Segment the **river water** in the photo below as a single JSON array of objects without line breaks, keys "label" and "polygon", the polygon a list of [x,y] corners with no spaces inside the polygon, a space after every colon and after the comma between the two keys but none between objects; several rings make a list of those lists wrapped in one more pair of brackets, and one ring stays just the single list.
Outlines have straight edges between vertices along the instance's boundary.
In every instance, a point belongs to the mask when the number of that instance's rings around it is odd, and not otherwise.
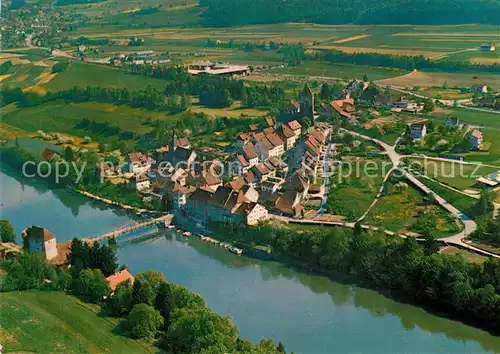
[{"label": "river water", "polygon": [[[142,232],[139,239],[129,236],[119,241],[117,253],[120,263],[127,264],[133,273],[152,269],[162,271],[167,279],[202,295],[212,309],[223,315],[230,315],[240,331],[241,336],[256,342],[265,337],[271,337],[276,341],[282,341],[289,351],[314,353],[337,352],[414,352],[451,353],[500,352],[500,338],[479,329],[432,315],[417,307],[396,302],[373,291],[336,282],[322,276],[306,273],[274,262],[262,261],[234,255],[219,247],[192,237],[187,239],[169,230],[150,229]],[[134,216],[63,190],[53,190],[40,181],[25,178],[7,167],[1,167],[1,218],[11,221],[20,237],[21,230],[33,224],[45,227],[55,234],[58,241],[101,234],[133,221]]]}]

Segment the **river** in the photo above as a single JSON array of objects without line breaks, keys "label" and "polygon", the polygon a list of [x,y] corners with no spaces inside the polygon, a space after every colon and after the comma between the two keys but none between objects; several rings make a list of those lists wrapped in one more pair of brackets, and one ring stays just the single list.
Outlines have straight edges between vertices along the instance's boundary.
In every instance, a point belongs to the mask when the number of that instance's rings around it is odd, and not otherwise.
[{"label": "river", "polygon": [[[151,229],[142,232],[140,240],[127,238],[118,242],[117,252],[120,263],[127,264],[133,273],[152,269],[162,271],[167,279],[202,295],[212,309],[223,315],[230,315],[240,331],[241,336],[256,342],[265,337],[271,337],[276,341],[282,341],[290,352],[422,352],[447,353],[500,352],[500,339],[482,330],[454,321],[435,316],[417,307],[396,302],[374,291],[339,283],[318,275],[305,273],[275,262],[263,261],[234,255],[219,247],[192,237],[187,239],[171,231]],[[58,241],[100,234],[133,221],[133,216],[64,190],[52,190],[41,181],[25,178],[4,165],[0,172],[2,200],[1,217],[12,222],[21,242],[20,231],[32,224],[45,227],[55,234]]]}]

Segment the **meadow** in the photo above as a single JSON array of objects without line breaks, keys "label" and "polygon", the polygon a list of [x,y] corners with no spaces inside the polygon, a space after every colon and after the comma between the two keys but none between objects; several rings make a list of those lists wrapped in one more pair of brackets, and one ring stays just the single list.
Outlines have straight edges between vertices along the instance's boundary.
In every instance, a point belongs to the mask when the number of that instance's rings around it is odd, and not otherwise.
[{"label": "meadow", "polygon": [[432,160],[411,158],[409,160],[414,167],[417,166],[422,169],[423,173],[427,176],[443,183],[461,190],[470,189],[476,184],[476,180],[480,177],[488,175],[499,170],[497,168],[478,165],[464,164],[457,162],[436,161]]},{"label": "meadow", "polygon": [[415,71],[407,75],[393,78],[378,80],[376,84],[407,88],[417,87],[441,87],[445,86],[452,87],[470,88],[472,85],[479,84],[487,85],[495,89],[500,89],[500,75],[489,74],[479,73],[481,74],[469,73],[456,73],[434,72],[429,72]]},{"label": "meadow", "polygon": [[443,122],[445,120],[450,116],[457,117],[461,123],[494,128],[500,128],[500,113],[493,112],[489,112],[459,108],[454,108],[448,107],[446,108],[439,108],[429,115],[430,118],[436,120]]},{"label": "meadow", "polygon": [[271,73],[293,75],[328,77],[344,79],[362,79],[366,74],[369,80],[377,80],[395,77],[409,73],[407,71],[396,69],[354,65],[346,64],[332,64],[325,62],[311,61],[307,61],[302,64],[297,66],[288,66],[281,68],[274,68],[268,71]]},{"label": "meadow", "polygon": [[2,315],[2,327],[0,331],[0,340],[6,352],[69,353],[98,352],[122,353],[155,352],[154,348],[145,342],[133,340],[122,336],[117,330],[118,320],[110,318],[103,317],[98,306],[82,302],[75,297],[58,292],[32,291],[2,293],[0,300]]},{"label": "meadow", "polygon": [[41,129],[47,132],[61,132],[79,136],[92,135],[88,131],[76,128],[77,123],[86,118],[102,123],[107,122],[112,125],[118,125],[121,129],[131,131],[137,133],[146,133],[154,129],[146,123],[150,120],[175,120],[178,116],[169,116],[166,112],[154,111],[148,111],[127,106],[119,106],[111,104],[90,102],[72,103],[61,101],[56,101],[36,106],[17,109],[9,109],[9,112],[2,116],[3,123],[30,132],[35,132]]},{"label": "meadow", "polygon": [[420,230],[416,229],[416,224],[420,217],[427,217],[432,214],[434,223],[432,231],[433,236],[440,237],[458,232],[459,229],[453,218],[438,206],[426,204],[423,194],[409,183],[408,187],[399,191],[392,191],[382,196],[370,211],[364,220],[365,223],[372,226],[381,227],[388,230],[399,233],[415,232]]},{"label": "meadow", "polygon": [[75,61],[71,61],[69,66],[66,71],[59,73],[47,83],[42,86],[49,91],[58,91],[71,88],[75,86],[92,86],[128,88],[130,90],[144,89],[149,85],[162,90],[166,85],[165,80],[128,73],[119,69],[107,66]]},{"label": "meadow", "polygon": [[[360,161],[358,168],[348,175],[350,176],[345,178],[346,171],[336,171],[332,181],[333,184],[328,195],[327,210],[328,214],[340,215],[344,216],[349,220],[356,220],[363,215],[375,198],[383,181],[384,176],[387,171],[383,171],[382,160],[376,159],[370,160]],[[369,176],[363,175],[364,167],[367,163],[376,164],[376,168],[372,168],[371,172],[373,175]],[[339,179],[339,175],[345,176]]]},{"label": "meadow", "polygon": [[418,177],[418,180],[424,184],[430,189],[448,202],[456,208],[462,212],[473,218],[476,216],[474,210],[475,205],[477,204],[477,200],[473,198],[457,192],[452,190],[426,178],[422,177]]}]

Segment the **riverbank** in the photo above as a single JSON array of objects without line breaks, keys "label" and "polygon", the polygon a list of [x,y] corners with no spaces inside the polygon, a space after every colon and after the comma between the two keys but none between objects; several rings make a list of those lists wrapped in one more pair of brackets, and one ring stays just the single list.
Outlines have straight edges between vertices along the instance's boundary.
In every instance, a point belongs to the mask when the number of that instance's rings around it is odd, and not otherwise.
[{"label": "riverbank", "polygon": [[[119,264],[127,264],[132,274],[153,269],[163,272],[169,282],[179,284],[204,297],[210,307],[222,316],[230,315],[240,330],[241,336],[257,343],[263,336],[271,336],[277,342],[282,340],[288,350],[296,352],[433,352],[472,353],[500,351],[500,339],[474,327],[433,315],[421,308],[394,301],[377,292],[331,280],[317,272],[295,266],[284,266],[280,263],[235,255],[222,248],[194,237],[185,237],[173,230],[164,230],[145,232],[149,237],[128,242],[126,238],[117,245]],[[24,178],[20,171],[4,167],[2,171],[2,217],[10,220],[18,234],[30,224],[43,226],[56,235],[58,242],[102,234],[135,222],[134,214],[85,197],[65,189],[54,189],[36,179]],[[366,340],[358,340],[360,331]]]},{"label": "riverbank", "polygon": [[133,211],[141,213],[154,212],[154,210],[144,209],[145,208],[140,208],[125,204],[105,198],[99,196],[80,189],[74,189],[76,192],[88,198],[90,198],[101,202],[110,205],[117,206],[126,210]]},{"label": "riverbank", "polygon": [[253,248],[257,245],[268,245],[274,250],[272,259],[294,265],[303,266],[327,276],[344,279],[356,284],[374,289],[395,299],[404,301],[424,308],[438,315],[463,322],[486,330],[495,335],[500,334],[500,295],[496,290],[496,272],[500,267],[500,263],[494,258],[487,259],[487,265],[480,268],[467,262],[463,257],[437,253],[438,247],[436,243],[427,242],[420,246],[413,238],[402,239],[381,234],[365,232],[361,230],[329,229],[317,227],[300,230],[292,229],[284,225],[268,224],[245,228],[234,225],[220,225],[215,225],[218,235],[227,235],[226,241],[230,241],[244,248]]}]

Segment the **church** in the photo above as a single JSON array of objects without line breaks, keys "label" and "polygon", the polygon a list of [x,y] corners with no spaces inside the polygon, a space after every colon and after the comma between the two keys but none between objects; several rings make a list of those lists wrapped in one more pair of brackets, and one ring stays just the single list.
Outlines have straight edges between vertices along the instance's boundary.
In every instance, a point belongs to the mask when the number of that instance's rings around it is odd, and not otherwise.
[{"label": "church", "polygon": [[288,122],[293,120],[297,120],[301,121],[304,117],[314,118],[314,94],[307,83],[306,83],[302,91],[299,96],[299,101],[291,100],[280,112],[278,116],[278,120],[282,122]]}]

